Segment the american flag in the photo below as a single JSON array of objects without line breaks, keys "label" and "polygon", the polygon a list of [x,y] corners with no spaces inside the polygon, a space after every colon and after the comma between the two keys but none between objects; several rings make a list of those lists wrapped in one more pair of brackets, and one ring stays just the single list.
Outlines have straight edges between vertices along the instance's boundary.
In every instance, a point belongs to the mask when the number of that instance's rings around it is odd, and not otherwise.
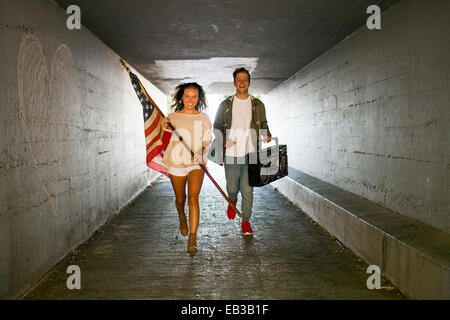
[{"label": "american flag", "polygon": [[166,166],[162,161],[164,154],[164,150],[167,146],[171,137],[171,132],[164,130],[161,123],[162,117],[156,106],[148,99],[147,94],[138,77],[127,68],[132,84],[139,99],[143,107],[144,125],[146,144],[147,157],[146,155],[147,166],[168,176],[168,170]]}]

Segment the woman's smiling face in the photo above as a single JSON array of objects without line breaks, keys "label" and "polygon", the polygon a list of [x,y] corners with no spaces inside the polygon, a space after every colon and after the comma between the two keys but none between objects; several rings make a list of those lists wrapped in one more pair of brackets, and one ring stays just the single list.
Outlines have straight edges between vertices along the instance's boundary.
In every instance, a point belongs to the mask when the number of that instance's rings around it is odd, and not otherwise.
[{"label": "woman's smiling face", "polygon": [[196,106],[197,106],[199,99],[199,94],[197,89],[193,88],[186,88],[183,93],[183,95],[182,99],[185,111],[194,111]]}]

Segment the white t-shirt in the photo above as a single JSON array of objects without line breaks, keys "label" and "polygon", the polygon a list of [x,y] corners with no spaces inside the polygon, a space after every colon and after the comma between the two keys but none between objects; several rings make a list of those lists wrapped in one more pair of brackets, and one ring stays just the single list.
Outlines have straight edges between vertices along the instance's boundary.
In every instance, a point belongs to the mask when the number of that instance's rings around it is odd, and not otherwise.
[{"label": "white t-shirt", "polygon": [[229,133],[228,139],[237,143],[226,149],[225,154],[227,156],[240,157],[244,156],[250,152],[254,152],[255,148],[252,142],[251,135],[250,125],[252,116],[252,105],[250,96],[244,100],[240,99],[235,96],[233,100],[232,115],[232,122],[231,127]]}]

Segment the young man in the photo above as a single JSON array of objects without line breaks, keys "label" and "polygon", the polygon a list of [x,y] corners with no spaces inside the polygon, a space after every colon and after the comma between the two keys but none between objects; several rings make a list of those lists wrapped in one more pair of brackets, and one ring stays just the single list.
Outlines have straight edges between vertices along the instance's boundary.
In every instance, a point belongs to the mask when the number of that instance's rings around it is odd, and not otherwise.
[{"label": "young man", "polygon": [[[264,104],[259,100],[249,94],[248,91],[250,84],[250,74],[248,70],[244,68],[238,68],[233,72],[234,84],[236,89],[236,93],[222,102],[217,112],[214,124],[214,128],[221,132],[224,144],[224,159],[227,193],[231,201],[236,205],[238,193],[241,192],[242,200],[242,234],[251,236],[253,232],[249,222],[252,213],[253,195],[253,188],[249,184],[248,170],[249,154],[257,151],[257,139],[262,139],[266,142],[270,142],[271,136],[267,123]],[[229,219],[234,219],[236,213],[229,204],[227,210],[227,215]]]}]

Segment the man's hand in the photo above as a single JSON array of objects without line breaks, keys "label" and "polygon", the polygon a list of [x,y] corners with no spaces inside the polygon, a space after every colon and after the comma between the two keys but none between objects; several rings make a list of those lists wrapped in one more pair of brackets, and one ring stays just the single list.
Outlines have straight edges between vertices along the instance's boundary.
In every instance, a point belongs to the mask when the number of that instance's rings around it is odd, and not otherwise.
[{"label": "man's hand", "polygon": [[225,148],[228,148],[237,143],[235,141],[227,140],[227,142],[225,144]]},{"label": "man's hand", "polygon": [[272,140],[270,136],[265,136],[264,140],[266,144],[267,143],[268,143]]}]

